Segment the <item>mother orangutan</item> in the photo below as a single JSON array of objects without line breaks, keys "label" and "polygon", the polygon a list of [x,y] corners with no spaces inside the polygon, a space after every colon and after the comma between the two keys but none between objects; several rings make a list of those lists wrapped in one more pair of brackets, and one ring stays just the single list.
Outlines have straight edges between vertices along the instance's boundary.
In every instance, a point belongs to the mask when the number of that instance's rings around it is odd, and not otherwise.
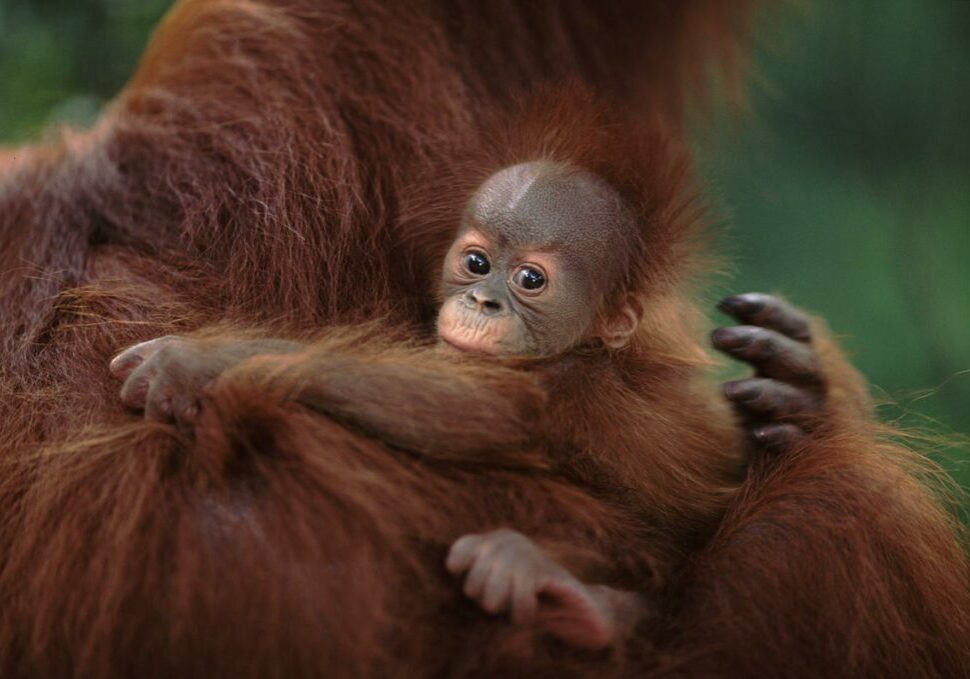
[{"label": "mother orangutan", "polygon": [[[576,82],[605,99],[639,107],[678,134],[686,98],[711,58],[733,60],[747,4],[714,0],[593,2],[432,0],[407,3],[337,0],[182,0],[159,29],[135,78],[92,130],[40,145],[0,152],[0,422],[0,674],[6,677],[99,676],[493,676],[499,672],[679,676],[958,676],[970,667],[968,565],[950,517],[914,474],[922,467],[869,420],[863,383],[822,336],[813,340],[829,387],[823,427],[769,466],[758,460],[712,534],[697,542],[654,619],[619,649],[589,654],[548,645],[524,646],[522,631],[465,603],[442,567],[447,546],[462,533],[506,525],[563,547],[580,564],[637,559],[623,510],[606,495],[583,491],[562,474],[499,457],[472,463],[415,457],[288,400],[289,387],[256,371],[231,370],[213,384],[193,438],[164,423],[141,420],[124,410],[106,363],[120,348],[170,332],[207,338],[269,337],[319,348],[319,370],[375,345],[393,354],[405,328],[430,322],[442,235],[426,225],[441,224],[434,171],[461,176],[460,158],[531,89]],[[671,348],[670,373],[690,377],[702,353],[689,329],[690,306],[672,292],[650,326]],[[732,441],[740,432],[712,393],[706,396],[715,429]],[[670,448],[698,414],[670,412],[675,433],[656,444]],[[436,415],[415,422],[434,431]]]}]

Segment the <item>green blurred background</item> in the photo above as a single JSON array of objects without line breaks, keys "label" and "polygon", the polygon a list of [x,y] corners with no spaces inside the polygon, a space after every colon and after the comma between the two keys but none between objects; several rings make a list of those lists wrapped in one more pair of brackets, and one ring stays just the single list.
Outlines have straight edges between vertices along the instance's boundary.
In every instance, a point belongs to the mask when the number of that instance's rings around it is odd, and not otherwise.
[{"label": "green blurred background", "polygon": [[[695,138],[708,193],[717,199],[728,230],[721,246],[734,263],[732,275],[719,283],[720,291],[775,290],[825,317],[885,402],[883,417],[952,434],[970,432],[970,2],[963,0],[806,0],[773,13],[760,29],[749,115],[719,114],[714,124],[699,124]],[[88,124],[131,74],[151,28],[170,3],[165,0],[0,0],[0,143],[33,139],[55,123]],[[946,468],[970,489],[970,455],[956,444],[940,455]]]}]

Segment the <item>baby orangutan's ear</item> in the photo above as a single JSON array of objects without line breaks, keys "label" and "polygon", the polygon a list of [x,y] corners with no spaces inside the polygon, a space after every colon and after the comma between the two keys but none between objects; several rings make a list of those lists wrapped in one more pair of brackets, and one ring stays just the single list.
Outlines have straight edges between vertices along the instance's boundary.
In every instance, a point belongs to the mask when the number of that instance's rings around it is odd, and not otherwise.
[{"label": "baby orangutan's ear", "polygon": [[630,294],[623,301],[614,312],[600,323],[598,335],[607,347],[618,349],[625,347],[636,330],[641,320],[643,313],[642,305],[634,295]]}]

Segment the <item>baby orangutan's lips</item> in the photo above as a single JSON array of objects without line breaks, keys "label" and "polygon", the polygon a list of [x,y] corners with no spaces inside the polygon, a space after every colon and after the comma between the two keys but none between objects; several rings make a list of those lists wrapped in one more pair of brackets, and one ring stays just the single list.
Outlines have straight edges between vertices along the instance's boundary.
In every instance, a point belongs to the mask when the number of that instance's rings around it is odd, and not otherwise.
[{"label": "baby orangutan's lips", "polygon": [[497,345],[493,344],[480,343],[470,342],[462,338],[450,336],[447,332],[441,332],[440,336],[446,343],[459,350],[465,352],[475,353],[496,354],[500,353]]},{"label": "baby orangutan's lips", "polygon": [[496,354],[501,353],[501,342],[496,331],[499,324],[496,320],[455,304],[449,304],[443,308],[438,320],[438,332],[441,339],[452,346],[462,351],[475,353]]}]

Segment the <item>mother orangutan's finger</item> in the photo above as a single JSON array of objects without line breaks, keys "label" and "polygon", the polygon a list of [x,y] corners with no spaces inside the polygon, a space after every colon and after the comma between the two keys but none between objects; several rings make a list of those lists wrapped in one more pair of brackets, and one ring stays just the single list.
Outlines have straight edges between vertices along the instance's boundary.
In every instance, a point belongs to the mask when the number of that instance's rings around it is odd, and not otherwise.
[{"label": "mother orangutan's finger", "polygon": [[779,332],[793,339],[808,342],[811,338],[811,330],[808,317],[798,309],[777,297],[761,293],[746,293],[725,298],[718,304],[718,308],[725,313],[734,317],[744,324],[765,327]]},{"label": "mother orangutan's finger", "polygon": [[807,345],[791,339],[775,331],[755,326],[734,326],[715,330],[711,339],[714,347],[734,357],[752,364],[758,372],[759,376],[803,384],[817,384],[821,382],[821,373],[815,352]]},{"label": "mother orangutan's finger", "polygon": [[751,415],[761,418],[789,418],[810,415],[820,409],[820,399],[814,391],[794,386],[777,380],[764,378],[750,378],[725,383],[724,389],[725,396],[739,409]]},{"label": "mother orangutan's finger", "polygon": [[758,444],[769,450],[777,452],[786,450],[796,445],[806,437],[804,431],[795,425],[775,423],[752,429],[752,436]]}]

